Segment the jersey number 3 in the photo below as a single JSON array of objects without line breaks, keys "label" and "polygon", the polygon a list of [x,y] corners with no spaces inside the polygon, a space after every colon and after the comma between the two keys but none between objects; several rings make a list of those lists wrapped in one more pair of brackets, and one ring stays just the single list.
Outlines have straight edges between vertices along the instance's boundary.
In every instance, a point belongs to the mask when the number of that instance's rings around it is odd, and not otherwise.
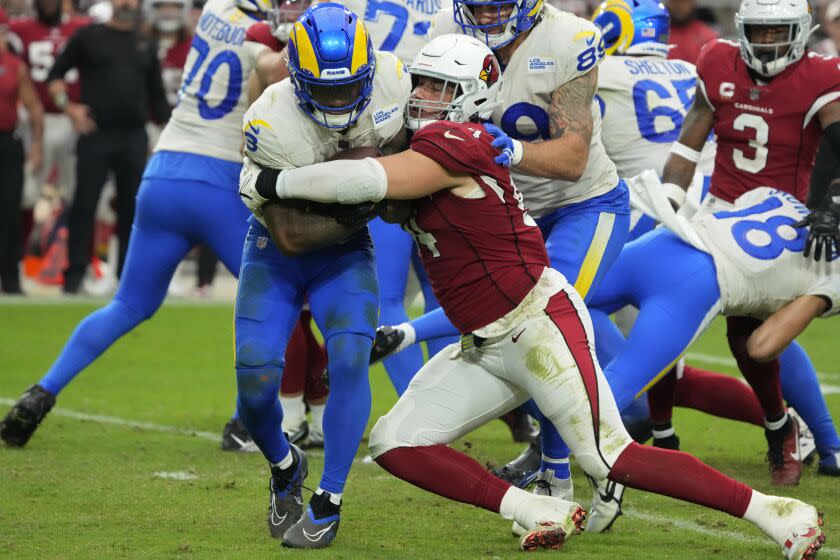
[{"label": "jersey number 3", "polygon": [[754,151],[751,158],[741,150],[737,148],[733,150],[733,160],[736,167],[741,170],[751,173],[758,173],[766,167],[768,155],[768,149],[766,145],[769,138],[769,126],[763,117],[754,114],[742,113],[733,121],[733,128],[737,131],[753,130],[755,133],[755,138],[748,141],[748,145]]}]

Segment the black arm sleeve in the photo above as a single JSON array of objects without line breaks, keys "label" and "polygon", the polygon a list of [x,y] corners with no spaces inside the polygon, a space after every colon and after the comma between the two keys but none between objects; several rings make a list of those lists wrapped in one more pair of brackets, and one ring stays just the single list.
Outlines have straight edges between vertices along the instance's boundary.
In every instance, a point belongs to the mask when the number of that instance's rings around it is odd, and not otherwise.
[{"label": "black arm sleeve", "polygon": [[833,180],[840,178],[840,122],[834,122],[824,129],[812,174],[807,206],[811,209],[818,208],[825,198],[826,191]]},{"label": "black arm sleeve", "polygon": [[56,58],[54,63],[47,76],[47,83],[55,80],[64,79],[65,74],[73,68],[77,67],[82,60],[84,35],[85,27],[76,31],[63,48]]},{"label": "black arm sleeve", "polygon": [[169,120],[171,112],[162,79],[162,71],[157,54],[158,50],[156,44],[153,48],[149,49],[151,56],[151,62],[148,67],[149,71],[147,78],[148,92],[151,109],[157,123],[165,123]]}]

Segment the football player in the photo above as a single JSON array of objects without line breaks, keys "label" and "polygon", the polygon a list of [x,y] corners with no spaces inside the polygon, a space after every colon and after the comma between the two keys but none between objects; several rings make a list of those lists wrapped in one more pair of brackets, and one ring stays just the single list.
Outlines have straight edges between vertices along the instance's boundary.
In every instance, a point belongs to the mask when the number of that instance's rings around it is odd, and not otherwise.
[{"label": "football player", "polygon": [[491,475],[478,462],[446,445],[532,396],[559,429],[586,471],[597,479],[628,482],[633,486],[711,507],[751,521],[780,545],[787,559],[813,558],[824,540],[815,508],[793,499],[766,496],[682,453],[634,444],[621,423],[612,395],[595,358],[591,327],[583,300],[560,272],[552,269],[538,225],[528,214],[509,172],[495,163],[494,139],[481,125],[468,122],[487,116],[497,96],[498,63],[481,42],[459,34],[432,39],[412,65],[414,87],[405,119],[415,133],[408,151],[388,157],[358,161],[337,161],[283,171],[264,171],[245,163],[240,189],[250,207],[258,211],[270,200],[307,198],[321,203],[411,200],[404,222],[417,241],[425,267],[445,311],[462,333],[461,345],[452,345],[425,364],[392,410],[375,425],[369,438],[373,458],[390,473],[436,494],[484,508],[520,523],[527,531],[520,542],[521,549],[558,548],[579,529],[586,512],[576,503],[529,493]]},{"label": "football player", "polygon": [[[840,174],[840,92],[840,60],[808,52],[805,45],[811,30],[810,8],[806,0],[760,2],[743,0],[735,17],[739,42],[720,40],[710,43],[703,51],[697,65],[699,91],[687,115],[678,140],[673,146],[663,172],[665,186],[676,204],[680,204],[694,172],[699,152],[713,128],[717,139],[717,149],[709,196],[702,211],[726,210],[742,194],[758,186],[770,186],[790,193],[803,202],[810,196],[812,208],[822,200],[826,185]],[[752,318],[730,316],[727,321],[729,343],[741,371],[755,391],[764,412],[772,479],[774,484],[796,484],[803,467],[798,459],[798,428],[786,413],[781,394],[778,359],[759,364],[748,355],[746,342],[761,322]],[[819,209],[807,219],[814,221],[810,235],[829,240],[833,234],[831,225],[820,225],[823,214]],[[820,400],[819,394],[813,394],[811,401]],[[824,460],[837,462],[833,455]]]},{"label": "football player", "polygon": [[[34,0],[36,16],[13,19],[10,24],[9,42],[12,49],[17,50],[27,64],[40,101],[45,111],[43,150],[43,163],[36,172],[26,174],[25,199],[31,207],[54,167],[58,172],[57,186],[65,201],[72,201],[75,182],[75,134],[71,121],[55,104],[47,89],[46,79],[57,54],[76,30],[89,24],[91,20],[86,17],[63,13],[62,0]],[[77,71],[73,70],[64,77],[68,87],[68,95],[71,101],[78,102],[81,94]]]},{"label": "football player", "polygon": [[[179,95],[179,101],[147,165],[139,191],[131,241],[118,291],[109,304],[86,317],[77,327],[59,356],[42,379],[26,391],[0,424],[0,438],[12,447],[25,445],[69,382],[119,338],[153,315],[163,301],[175,268],[193,246],[200,243],[210,246],[233,274],[238,274],[241,260],[241,247],[247,231],[247,210],[237,198],[236,187],[241,166],[241,121],[246,109],[247,97],[244,86],[258,53],[265,46],[243,41],[248,28],[264,17],[271,6],[270,0],[210,0],[205,6],[194,37]],[[226,428],[226,435],[240,423],[234,418]],[[243,426],[240,440],[247,444],[249,439]],[[202,204],[195,204],[196,197],[201,197]]]},{"label": "football player", "polygon": [[[244,249],[235,313],[235,346],[239,412],[250,434],[271,466],[269,533],[289,547],[322,548],[331,545],[339,529],[341,500],[347,477],[369,418],[371,402],[367,362],[378,317],[378,296],[373,250],[366,224],[370,208],[363,204],[362,221],[330,214],[330,208],[301,204],[260,208],[252,218]],[[360,18],[339,4],[325,3],[310,7],[294,25],[287,48],[291,78],[269,86],[247,112],[244,121],[246,165],[242,169],[245,178],[260,166],[276,170],[303,167],[329,159],[350,148],[401,149],[404,145],[403,109],[410,91],[410,79],[402,62],[392,54],[375,50]],[[324,469],[320,483],[304,513],[300,489],[308,471],[305,453],[289,445],[281,430],[283,411],[277,398],[283,367],[283,353],[305,297],[328,348],[330,393],[324,414]]]}]

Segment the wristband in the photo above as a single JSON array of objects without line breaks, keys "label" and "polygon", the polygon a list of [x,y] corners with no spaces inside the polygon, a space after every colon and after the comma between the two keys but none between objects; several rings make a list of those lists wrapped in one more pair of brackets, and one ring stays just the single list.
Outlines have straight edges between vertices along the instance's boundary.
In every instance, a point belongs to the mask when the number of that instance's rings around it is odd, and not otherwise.
[{"label": "wristband", "polygon": [[685,159],[694,163],[698,163],[700,159],[701,153],[686,146],[678,142],[674,142],[671,147],[670,153],[681,157]]},{"label": "wristband", "polygon": [[513,148],[513,152],[511,158],[511,163],[510,165],[515,167],[521,163],[524,157],[524,147],[522,142],[518,140],[512,139],[511,142]]},{"label": "wristband", "polygon": [[276,183],[281,171],[276,169],[263,169],[258,175],[255,185],[255,189],[259,195],[267,201],[279,200],[276,190]]},{"label": "wristband", "polygon": [[679,208],[685,202],[687,194],[685,190],[681,187],[673,183],[663,183],[666,195],[671,202],[675,203]]}]

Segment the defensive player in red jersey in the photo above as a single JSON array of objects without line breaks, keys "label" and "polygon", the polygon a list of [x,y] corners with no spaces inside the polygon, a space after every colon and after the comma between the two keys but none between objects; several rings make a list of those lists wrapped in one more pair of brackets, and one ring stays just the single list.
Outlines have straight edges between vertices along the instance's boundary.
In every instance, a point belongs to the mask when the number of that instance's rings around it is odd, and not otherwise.
[{"label": "defensive player in red jersey", "polygon": [[532,398],[556,426],[587,474],[714,508],[755,523],[780,545],[787,559],[813,558],[824,540],[815,508],[794,499],[765,496],[711,468],[687,454],[638,445],[627,434],[594,353],[592,327],[583,301],[562,274],[551,268],[542,236],[505,168],[495,165],[491,135],[479,124],[469,122],[486,115],[497,102],[499,65],[486,45],[465,35],[442,35],[424,46],[411,68],[414,86],[405,117],[410,128],[416,130],[409,150],[393,156],[356,161],[342,160],[281,171],[246,162],[240,180],[240,195],[254,212],[269,200],[297,198],[352,204],[387,199],[412,200],[402,224],[414,235],[435,293],[446,313],[462,334],[461,342],[441,351],[422,368],[392,410],[377,422],[370,435],[371,454],[382,467],[398,477],[444,497],[485,508],[517,522],[528,530],[520,542],[521,549],[556,548],[579,530],[586,512],[577,504],[553,497],[530,494],[492,475],[472,458],[447,446],[450,442]]},{"label": "defensive player in red jersey", "polygon": [[[821,56],[807,51],[805,45],[811,30],[811,14],[807,0],[743,0],[736,15],[739,43],[719,39],[705,46],[697,65],[698,94],[686,117],[679,140],[674,144],[663,173],[663,180],[675,203],[680,203],[691,180],[700,151],[713,128],[717,138],[717,151],[709,198],[703,211],[716,211],[728,206],[742,194],[759,186],[768,186],[791,193],[804,203],[809,196],[809,184],[813,209],[824,198],[825,188],[840,172],[840,103],[840,59]],[[756,393],[764,412],[772,483],[777,484],[797,484],[802,470],[798,449],[798,427],[788,416],[782,400],[778,359],[760,364],[748,356],[745,342],[761,322],[751,318],[731,317],[727,319],[729,345],[741,371]],[[837,223],[824,227],[827,237],[836,234]],[[820,236],[820,224],[811,228],[811,236]],[[808,220],[819,220],[823,214],[817,210]]]},{"label": "defensive player in red jersey", "polygon": [[[76,30],[89,24],[89,18],[63,13],[61,0],[34,0],[37,16],[14,19],[10,24],[10,43],[13,49],[19,51],[28,66],[31,78],[45,112],[43,165],[26,179],[27,198],[35,198],[55,167],[58,173],[57,185],[66,201],[72,200],[75,182],[74,149],[76,142],[71,120],[55,105],[47,90],[46,78],[58,53]],[[68,94],[71,101],[78,102],[80,98],[80,89],[77,70],[71,70],[65,78],[68,85]]]}]

